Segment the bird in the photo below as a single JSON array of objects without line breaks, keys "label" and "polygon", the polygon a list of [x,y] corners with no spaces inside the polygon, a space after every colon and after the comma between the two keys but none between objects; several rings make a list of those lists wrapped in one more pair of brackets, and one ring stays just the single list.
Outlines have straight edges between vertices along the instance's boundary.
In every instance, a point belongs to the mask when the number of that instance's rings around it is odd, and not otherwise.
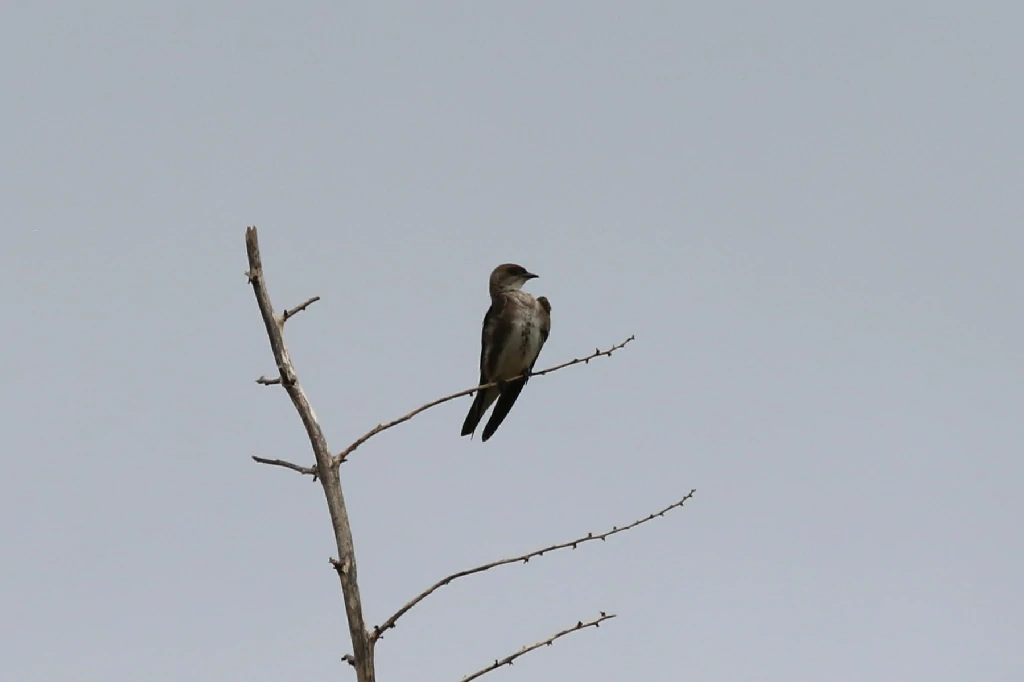
[{"label": "bird", "polygon": [[482,432],[482,441],[486,442],[494,433],[509,413],[527,382],[541,350],[549,335],[551,305],[545,296],[536,297],[520,289],[526,282],[539,276],[528,271],[521,265],[507,263],[498,266],[492,271],[489,281],[491,304],[484,317],[482,325],[479,386],[498,381],[498,386],[477,391],[461,430],[461,436],[473,435],[486,410],[497,401],[493,411]]}]

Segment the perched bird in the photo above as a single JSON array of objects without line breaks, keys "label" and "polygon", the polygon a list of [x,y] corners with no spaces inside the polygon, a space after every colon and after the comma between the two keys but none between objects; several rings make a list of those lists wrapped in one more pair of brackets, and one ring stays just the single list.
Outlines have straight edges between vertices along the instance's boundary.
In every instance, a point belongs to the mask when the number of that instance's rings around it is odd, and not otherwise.
[{"label": "perched bird", "polygon": [[491,274],[489,284],[491,305],[484,317],[482,330],[479,385],[499,381],[499,386],[478,391],[463,425],[461,436],[473,434],[483,415],[493,402],[498,401],[482,433],[482,441],[488,441],[508,414],[526,383],[541,350],[549,335],[551,305],[544,296],[537,298],[520,289],[527,281],[538,276],[515,264],[503,264],[495,268]]}]

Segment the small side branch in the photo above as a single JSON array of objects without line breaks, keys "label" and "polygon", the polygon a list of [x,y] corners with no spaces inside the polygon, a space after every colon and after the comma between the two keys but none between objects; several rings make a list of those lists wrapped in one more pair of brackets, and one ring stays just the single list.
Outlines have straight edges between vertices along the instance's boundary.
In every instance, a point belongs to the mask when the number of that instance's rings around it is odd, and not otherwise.
[{"label": "small side branch", "polygon": [[[470,395],[479,390],[483,390],[497,386],[497,382],[493,382],[460,391],[429,402],[392,421],[378,425],[357,439],[340,453],[335,459],[335,463],[341,464],[354,451],[366,441],[380,433],[409,420],[428,409],[466,395]],[[603,356],[610,356],[617,350],[622,348],[635,339],[635,335],[632,335],[620,343],[615,345],[604,351],[597,349],[591,354],[585,357],[579,358],[539,371],[531,373],[531,377],[542,376],[570,366],[582,363],[587,364],[590,360]],[[521,378],[518,376],[508,381],[511,382]]]},{"label": "small side branch", "polygon": [[587,622],[578,621],[576,625],[565,629],[544,640],[528,646],[507,657],[496,661],[492,664],[462,679],[461,682],[469,682],[480,677],[485,674],[506,665],[511,666],[516,659],[528,653],[544,646],[549,646],[556,640],[571,633],[590,627],[599,627],[602,622],[616,617],[615,614],[606,614],[601,611],[600,617]]},{"label": "small side branch", "polygon": [[[275,318],[278,326],[282,328],[288,320],[314,303],[320,300],[320,296],[314,296],[294,308],[287,310],[280,316]],[[255,382],[266,386],[283,384],[281,376],[270,378],[261,375]],[[253,283],[255,277],[250,273],[250,282]]]},{"label": "small side branch", "polygon": [[289,319],[305,309],[314,303],[320,300],[320,296],[313,296],[301,304],[284,312],[281,317],[281,324],[285,323]]},{"label": "small side branch", "polygon": [[597,540],[603,541],[609,537],[633,529],[684,505],[697,491],[693,489],[681,499],[656,512],[622,527],[614,527],[610,530],[597,535],[591,533],[567,542],[552,545],[517,556],[496,561],[453,573],[439,580],[407,603],[381,625],[373,628],[372,639],[376,643],[388,629],[394,628],[397,620],[423,600],[442,587],[460,578],[479,573],[501,566],[521,562],[526,563],[532,558],[541,556],[546,553],[568,548],[575,549],[578,545]]},{"label": "small side branch", "polygon": [[286,468],[307,475],[312,475],[316,481],[317,470],[316,466],[308,467],[303,466],[279,459],[267,459],[256,456],[252,456],[253,460],[258,463]]}]

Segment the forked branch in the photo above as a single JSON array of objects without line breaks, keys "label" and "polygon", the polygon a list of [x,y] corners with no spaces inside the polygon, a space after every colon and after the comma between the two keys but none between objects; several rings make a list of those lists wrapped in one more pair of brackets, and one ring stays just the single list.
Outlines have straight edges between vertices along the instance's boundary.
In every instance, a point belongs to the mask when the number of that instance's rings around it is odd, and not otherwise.
[{"label": "forked branch", "polygon": [[616,617],[615,614],[606,614],[602,611],[599,617],[587,622],[578,621],[576,625],[565,629],[540,642],[524,647],[517,652],[503,659],[497,660],[492,664],[462,679],[461,682],[469,682],[505,665],[511,666],[516,659],[532,651],[545,646],[549,646],[556,640],[568,634],[590,627],[599,627],[602,622]]},{"label": "forked branch", "polygon": [[[498,382],[493,382],[462,390],[427,403],[398,418],[386,423],[380,424],[361,436],[341,452],[334,460],[339,464],[345,460],[351,453],[368,440],[380,433],[409,420],[421,413],[429,409],[460,397],[473,394],[477,391],[497,386]],[[632,335],[620,343],[615,345],[604,351],[597,349],[590,355],[568,361],[540,371],[532,372],[530,377],[542,376],[570,366],[582,363],[587,364],[590,360],[603,356],[610,356],[617,350],[622,348],[635,339],[635,335]],[[510,382],[519,379],[521,375],[508,380]]]},{"label": "forked branch", "polygon": [[388,629],[394,628],[397,620],[419,603],[442,587],[460,578],[479,573],[501,566],[521,562],[526,563],[532,558],[541,556],[546,553],[568,548],[575,549],[579,545],[592,541],[603,540],[614,535],[625,532],[659,517],[676,508],[682,507],[696,492],[694,488],[681,499],[656,512],[622,527],[614,527],[610,530],[597,535],[591,533],[573,540],[552,545],[517,556],[499,560],[450,574],[435,583],[408,602],[382,624],[373,628],[372,640],[376,643]]}]

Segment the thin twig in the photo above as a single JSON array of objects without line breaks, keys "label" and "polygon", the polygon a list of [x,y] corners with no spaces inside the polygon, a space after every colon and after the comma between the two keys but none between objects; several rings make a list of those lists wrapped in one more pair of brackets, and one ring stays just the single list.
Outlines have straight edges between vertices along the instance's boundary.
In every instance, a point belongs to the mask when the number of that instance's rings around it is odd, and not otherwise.
[{"label": "thin twig", "polygon": [[287,310],[282,314],[281,319],[282,324],[295,315],[304,310],[312,304],[320,300],[320,296],[313,296],[301,304],[291,309]]},{"label": "thin twig", "polygon": [[599,617],[591,621],[586,622],[578,621],[576,625],[561,631],[546,639],[532,645],[526,646],[517,652],[501,660],[497,660],[492,664],[468,676],[463,678],[461,682],[468,682],[505,665],[511,666],[516,659],[532,651],[545,646],[549,646],[556,640],[568,634],[590,627],[599,627],[602,622],[616,617],[615,614],[606,614],[602,611]]},{"label": "thin twig", "polygon": [[262,375],[257,379],[256,378],[256,383],[263,385],[277,385],[282,383],[281,377],[269,378]]},{"label": "thin twig", "polygon": [[567,548],[575,549],[578,545],[597,540],[604,540],[609,537],[632,529],[664,515],[671,510],[681,507],[697,492],[693,489],[681,499],[660,510],[623,527],[615,527],[604,533],[596,535],[589,533],[585,536],[566,542],[555,544],[514,557],[503,559],[453,573],[438,581],[411,600],[379,626],[373,628],[372,638],[375,643],[386,631],[394,627],[398,619],[427,597],[442,587],[460,578],[479,573],[504,565],[520,562],[527,563],[531,558],[541,556],[546,553]]},{"label": "thin twig", "polygon": [[[337,464],[343,462],[351,453],[368,440],[378,434],[411,419],[426,410],[457,398],[475,393],[477,391],[497,386],[499,382],[492,382],[460,391],[429,402],[392,421],[378,425],[357,439],[338,455],[333,461]],[[576,359],[539,371],[531,373],[530,377],[541,376],[577,364],[586,363],[595,358],[602,356],[609,356],[635,339],[635,335],[632,336],[604,351],[596,349],[594,353],[585,357]],[[517,376],[507,381],[512,382],[521,377]]]},{"label": "thin twig", "polygon": [[252,455],[252,459],[258,463],[282,467],[304,474],[313,476],[316,481],[317,469],[315,465],[311,467],[307,467],[295,464],[284,460],[276,459],[267,459]]}]

